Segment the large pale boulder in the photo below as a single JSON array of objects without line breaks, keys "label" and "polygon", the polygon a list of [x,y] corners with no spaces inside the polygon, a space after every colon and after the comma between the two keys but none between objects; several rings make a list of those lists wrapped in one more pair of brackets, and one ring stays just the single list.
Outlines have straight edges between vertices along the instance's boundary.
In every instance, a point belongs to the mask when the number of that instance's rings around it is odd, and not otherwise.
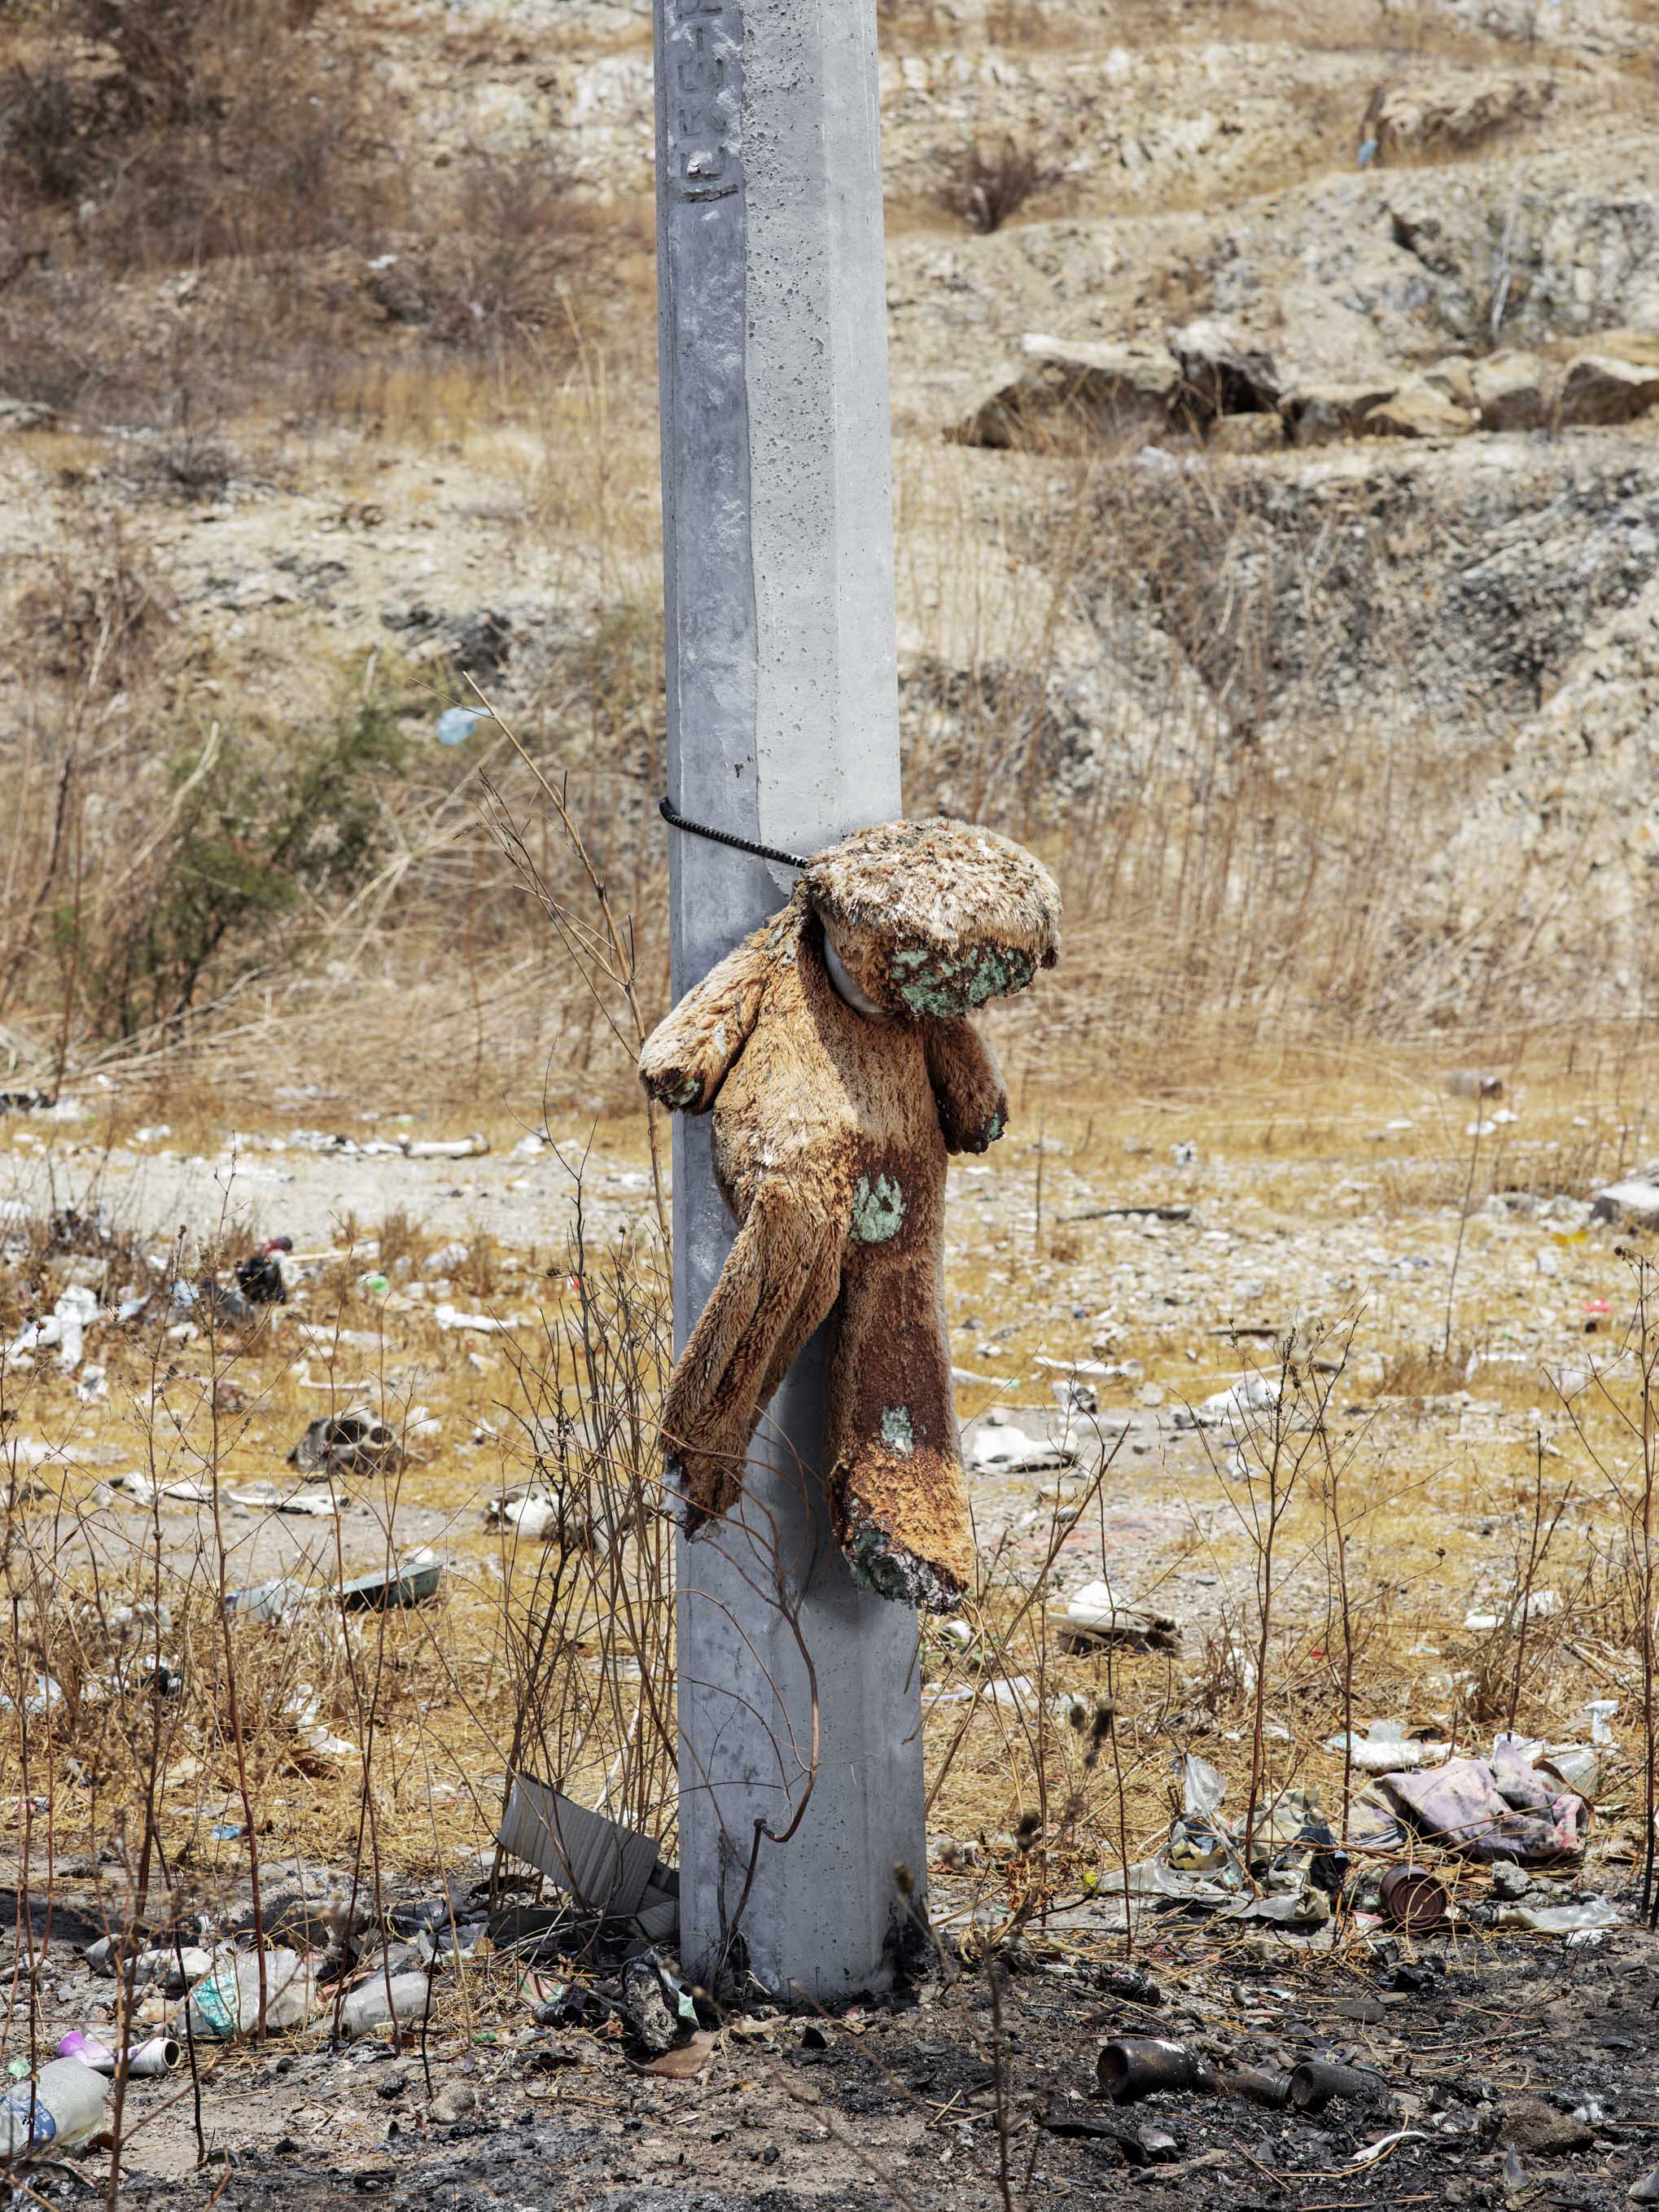
[{"label": "large pale boulder", "polygon": [[1174,358],[1163,349],[1060,339],[1033,333],[1021,342],[1024,364],[1018,375],[975,410],[952,434],[959,443],[997,448],[1042,447],[1084,438],[1107,442],[1139,443],[1169,432],[1182,390],[1182,374]]},{"label": "large pale boulder", "polygon": [[1418,439],[1457,437],[1468,434],[1477,428],[1478,416],[1423,379],[1413,379],[1365,415],[1364,428],[1371,435]]}]

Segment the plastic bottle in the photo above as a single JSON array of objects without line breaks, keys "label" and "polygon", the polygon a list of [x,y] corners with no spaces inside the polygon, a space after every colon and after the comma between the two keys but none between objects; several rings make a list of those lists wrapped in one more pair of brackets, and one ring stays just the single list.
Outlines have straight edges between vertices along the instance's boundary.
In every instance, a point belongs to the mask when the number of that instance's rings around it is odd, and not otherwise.
[{"label": "plastic bottle", "polygon": [[107,2086],[103,2077],[76,2057],[54,2059],[41,2069],[37,2081],[15,2083],[0,2094],[0,2160],[21,2159],[71,2148],[90,2138],[101,2125]]},{"label": "plastic bottle", "polygon": [[[206,2039],[227,2039],[254,2030],[259,2018],[260,1960],[257,1952],[222,1958],[210,1974],[192,1990],[188,2003],[193,2033]],[[311,1960],[288,1948],[275,1948],[264,1953],[265,2000],[264,2025],[272,2031],[301,2027],[318,2011],[315,1967]]]},{"label": "plastic bottle", "polygon": [[386,1974],[378,1972],[347,1996],[341,2008],[340,2031],[348,2039],[363,2036],[391,2023],[424,2020],[430,2008],[431,1983],[425,1972],[408,1972],[392,1976],[389,1997]]}]

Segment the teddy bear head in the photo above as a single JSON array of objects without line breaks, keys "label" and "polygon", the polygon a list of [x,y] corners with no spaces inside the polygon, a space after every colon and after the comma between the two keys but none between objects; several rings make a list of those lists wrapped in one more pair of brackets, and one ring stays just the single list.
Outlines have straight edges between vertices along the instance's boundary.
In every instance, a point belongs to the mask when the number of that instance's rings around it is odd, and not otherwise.
[{"label": "teddy bear head", "polygon": [[887,823],[858,831],[813,858],[801,878],[801,892],[822,924],[833,971],[837,963],[854,991],[877,1012],[917,1018],[956,1017],[1026,987],[1038,969],[1054,967],[1059,953],[1060,891],[1048,871],[1019,845],[991,831],[943,817]]}]

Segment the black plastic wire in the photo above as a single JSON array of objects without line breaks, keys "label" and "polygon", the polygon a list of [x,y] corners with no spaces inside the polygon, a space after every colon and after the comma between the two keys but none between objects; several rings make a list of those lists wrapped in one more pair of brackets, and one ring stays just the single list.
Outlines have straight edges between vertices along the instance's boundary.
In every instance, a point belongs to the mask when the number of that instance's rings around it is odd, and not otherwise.
[{"label": "black plastic wire", "polygon": [[672,828],[720,843],[758,858],[803,871],[811,865],[810,856],[801,856],[750,841],[736,834],[692,821],[682,816],[665,796],[659,800],[659,815]]}]

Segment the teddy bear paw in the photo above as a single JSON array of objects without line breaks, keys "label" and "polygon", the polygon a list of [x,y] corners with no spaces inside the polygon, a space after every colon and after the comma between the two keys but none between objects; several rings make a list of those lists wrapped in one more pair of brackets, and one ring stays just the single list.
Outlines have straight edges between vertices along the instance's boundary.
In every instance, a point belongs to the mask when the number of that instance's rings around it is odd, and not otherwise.
[{"label": "teddy bear paw", "polygon": [[684,1459],[674,1454],[666,1454],[664,1459],[661,1478],[661,1488],[665,1510],[670,1520],[690,1540],[695,1540],[713,1525],[713,1517],[692,1499],[690,1478]]},{"label": "teddy bear paw", "polygon": [[854,1583],[884,1598],[910,1604],[927,1613],[952,1613],[959,1610],[964,1592],[961,1582],[946,1569],[920,1556],[875,1525],[867,1525],[850,1536],[842,1547]]}]

